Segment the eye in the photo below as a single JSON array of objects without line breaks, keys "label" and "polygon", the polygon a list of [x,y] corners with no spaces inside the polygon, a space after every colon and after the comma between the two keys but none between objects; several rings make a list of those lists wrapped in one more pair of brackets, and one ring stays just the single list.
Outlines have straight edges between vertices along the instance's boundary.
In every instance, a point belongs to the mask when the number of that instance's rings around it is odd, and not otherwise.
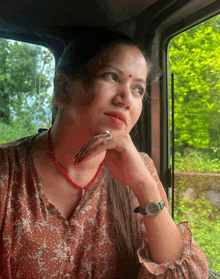
[{"label": "eye", "polygon": [[142,95],[146,92],[145,91],[142,87],[138,86],[136,88],[135,86],[135,91],[141,95]]},{"label": "eye", "polygon": [[116,81],[118,80],[118,76],[114,73],[110,73],[112,72],[108,73],[105,73],[104,76],[106,76]]}]

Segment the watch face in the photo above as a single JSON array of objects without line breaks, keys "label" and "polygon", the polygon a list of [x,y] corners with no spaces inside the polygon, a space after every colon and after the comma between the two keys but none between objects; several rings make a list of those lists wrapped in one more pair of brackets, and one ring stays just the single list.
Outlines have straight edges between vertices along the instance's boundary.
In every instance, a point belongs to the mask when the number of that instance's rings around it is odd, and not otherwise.
[{"label": "watch face", "polygon": [[149,204],[148,204],[146,209],[148,214],[151,216],[155,216],[159,213],[160,209],[157,203],[155,202],[149,202]]}]

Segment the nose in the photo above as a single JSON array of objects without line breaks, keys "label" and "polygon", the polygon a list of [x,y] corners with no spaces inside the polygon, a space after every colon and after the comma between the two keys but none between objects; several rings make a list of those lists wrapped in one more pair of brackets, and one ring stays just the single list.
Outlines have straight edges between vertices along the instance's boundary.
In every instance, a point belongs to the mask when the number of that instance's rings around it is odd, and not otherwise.
[{"label": "nose", "polygon": [[133,101],[133,96],[131,92],[129,84],[124,84],[119,87],[117,92],[113,99],[113,101],[117,106],[120,105],[121,107],[125,107],[126,109],[130,109],[132,107]]}]

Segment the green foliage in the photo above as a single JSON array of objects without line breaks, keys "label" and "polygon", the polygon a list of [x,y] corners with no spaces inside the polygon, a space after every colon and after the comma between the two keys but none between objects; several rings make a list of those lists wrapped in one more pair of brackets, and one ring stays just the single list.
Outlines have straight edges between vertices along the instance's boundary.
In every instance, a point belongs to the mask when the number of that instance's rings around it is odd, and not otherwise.
[{"label": "green foliage", "polygon": [[205,153],[199,150],[195,149],[186,149],[183,157],[179,152],[175,152],[175,170],[191,171],[200,172],[204,172],[219,173],[220,171],[220,162],[218,158],[213,158],[213,157],[209,152]]},{"label": "green foliage", "polygon": [[12,43],[11,41],[4,39],[0,39],[0,53],[1,51],[0,61],[0,122],[11,125],[11,121],[15,119],[19,122],[28,117],[30,124],[27,130],[32,128],[32,123],[37,122],[40,126],[49,124],[51,120],[52,97],[49,96],[47,92],[48,88],[52,85],[54,70],[51,72],[51,63],[53,59],[53,55],[45,48],[35,45],[15,41]]},{"label": "green foliage", "polygon": [[[204,253],[209,264],[209,268],[213,270],[218,273],[220,273],[220,257],[219,248],[220,222],[219,207],[213,207],[203,196],[195,201],[190,201],[188,198],[181,195],[181,185],[176,193],[174,217],[175,223],[177,224],[184,221],[188,221],[189,223],[190,229],[193,235],[193,241],[201,248]],[[171,202],[170,209],[172,206]]]},{"label": "green foliage", "polygon": [[[220,172],[220,87],[220,15],[219,15],[173,38],[170,43],[169,48],[169,72],[174,74],[174,102],[175,106],[174,113],[174,119],[175,125],[174,129],[175,147],[175,170],[218,173]],[[193,236],[193,240],[197,243],[204,253],[209,264],[209,268],[220,273],[220,256],[219,247],[220,225],[220,206],[213,205],[202,196],[196,198],[196,200],[191,200],[183,196],[184,188],[184,181],[176,181],[175,190],[175,206],[174,215],[175,224],[184,221],[189,221],[190,226]],[[170,109],[171,107],[171,91],[170,93]],[[194,185],[194,189],[200,186]],[[169,207],[172,208],[172,202]]]},{"label": "green foliage", "polygon": [[54,73],[54,69],[51,69],[51,63],[54,58],[50,51],[45,48],[35,45],[13,41],[14,42],[4,39],[0,39],[0,50],[1,54],[0,59],[0,143],[10,141],[36,133],[40,127],[50,128],[51,124],[52,98],[47,92],[48,88],[52,85]]},{"label": "green foliage", "polygon": [[220,16],[217,16],[173,38],[170,43],[169,48],[169,71],[174,74],[175,82],[174,80],[175,122],[175,150],[181,152],[181,148],[185,145],[197,148],[210,150],[213,147],[219,147],[220,143],[220,96],[219,92],[220,86],[220,58],[219,54],[220,50],[220,31],[219,24]]},{"label": "green foliage", "polygon": [[24,121],[14,121],[12,125],[8,125],[0,122],[0,144],[1,144],[12,141],[29,136],[30,135],[37,133],[37,126],[32,123],[28,122],[27,123],[28,119],[27,117]]}]

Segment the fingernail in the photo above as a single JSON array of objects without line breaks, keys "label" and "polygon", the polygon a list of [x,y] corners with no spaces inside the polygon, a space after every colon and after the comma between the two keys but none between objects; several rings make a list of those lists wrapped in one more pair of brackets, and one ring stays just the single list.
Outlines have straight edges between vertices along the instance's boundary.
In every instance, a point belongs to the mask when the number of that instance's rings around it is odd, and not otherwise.
[{"label": "fingernail", "polygon": [[81,149],[76,153],[75,158],[79,157],[82,151]]},{"label": "fingernail", "polygon": [[84,158],[86,156],[87,152],[83,152],[80,156],[79,155],[77,159],[76,157],[76,164],[80,163]]},{"label": "fingernail", "polygon": [[78,163],[79,163],[83,160],[86,155],[86,153],[82,154],[78,159]]},{"label": "fingernail", "polygon": [[77,159],[83,155],[83,154],[89,146],[88,143],[87,145],[83,147],[76,153],[75,158],[76,159]]}]

